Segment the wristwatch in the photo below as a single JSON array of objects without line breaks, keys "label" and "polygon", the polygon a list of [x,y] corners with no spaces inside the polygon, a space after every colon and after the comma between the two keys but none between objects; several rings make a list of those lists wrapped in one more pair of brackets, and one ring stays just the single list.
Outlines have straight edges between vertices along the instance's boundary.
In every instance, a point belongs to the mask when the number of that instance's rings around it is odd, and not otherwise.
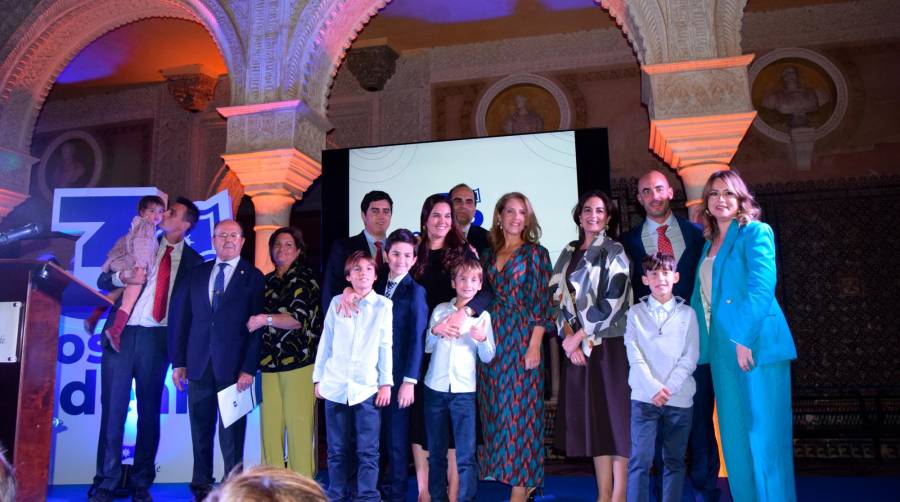
[{"label": "wristwatch", "polygon": [[267,315],[266,320],[267,326],[272,326],[273,320],[272,315]]}]

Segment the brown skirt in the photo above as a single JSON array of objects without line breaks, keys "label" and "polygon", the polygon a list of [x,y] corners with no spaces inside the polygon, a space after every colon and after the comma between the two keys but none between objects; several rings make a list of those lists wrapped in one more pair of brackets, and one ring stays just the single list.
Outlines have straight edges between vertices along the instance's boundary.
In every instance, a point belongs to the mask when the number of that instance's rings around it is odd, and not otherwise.
[{"label": "brown skirt", "polygon": [[603,339],[603,343],[593,348],[587,366],[576,366],[566,358],[563,365],[555,433],[555,445],[569,457],[591,457],[612,455],[624,457],[630,457],[630,388],[627,381],[629,368],[623,337]]}]

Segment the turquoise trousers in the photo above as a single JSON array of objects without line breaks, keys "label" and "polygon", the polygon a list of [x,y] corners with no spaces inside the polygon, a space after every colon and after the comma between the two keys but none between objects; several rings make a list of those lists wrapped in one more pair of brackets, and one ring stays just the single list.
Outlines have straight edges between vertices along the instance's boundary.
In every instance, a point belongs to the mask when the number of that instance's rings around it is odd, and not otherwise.
[{"label": "turquoise trousers", "polygon": [[796,502],[793,459],[790,361],[777,362],[757,367],[746,373],[738,366],[734,342],[724,340],[719,343],[711,343],[711,369],[716,396],[718,420],[730,488],[735,502]]}]

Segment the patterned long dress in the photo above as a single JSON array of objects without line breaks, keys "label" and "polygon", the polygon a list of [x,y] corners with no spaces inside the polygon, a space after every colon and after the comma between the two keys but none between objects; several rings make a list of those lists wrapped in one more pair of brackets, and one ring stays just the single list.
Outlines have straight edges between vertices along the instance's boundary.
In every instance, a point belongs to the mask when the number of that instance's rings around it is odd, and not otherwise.
[{"label": "patterned long dress", "polygon": [[549,282],[551,267],[548,251],[540,245],[524,243],[508,260],[500,271],[495,264],[495,253],[490,249],[484,256],[485,282],[494,287],[494,300],[489,309],[496,342],[496,355],[491,363],[480,366],[479,395],[484,436],[484,443],[479,450],[479,463],[481,478],[495,480],[514,486],[542,487],[544,474],[543,417],[543,358],[540,368],[525,370],[525,357],[533,326],[542,326],[551,330]]}]

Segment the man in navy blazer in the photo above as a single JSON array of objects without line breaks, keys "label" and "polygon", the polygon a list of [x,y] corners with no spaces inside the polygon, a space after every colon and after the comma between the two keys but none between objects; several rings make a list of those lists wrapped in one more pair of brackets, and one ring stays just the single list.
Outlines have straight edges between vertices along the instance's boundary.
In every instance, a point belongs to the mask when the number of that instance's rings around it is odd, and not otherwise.
[{"label": "man in navy blazer", "polygon": [[[661,232],[668,238],[675,255],[680,280],[673,286],[673,293],[689,302],[693,293],[695,275],[705,241],[700,226],[673,214],[669,203],[675,194],[664,173],[654,170],[639,178],[637,199],[647,213],[643,224],[632,228],[621,236],[621,241],[631,262],[632,285],[635,300],[650,294],[649,288],[641,280],[642,275],[641,264],[644,257],[657,252]],[[715,398],[709,364],[698,364],[693,376],[697,385],[694,399],[692,428],[688,448],[690,452],[691,464],[688,475],[694,492],[701,495],[703,500],[715,502],[720,499],[720,491],[717,487],[719,464],[718,450],[712,418]],[[656,474],[652,482],[654,493],[660,494],[661,474]],[[661,466],[658,441],[656,463]]]},{"label": "man in navy blazer", "polygon": [[357,235],[336,241],[332,245],[323,275],[322,288],[322,312],[327,312],[332,299],[343,292],[344,288],[348,286],[344,272],[345,261],[354,251],[362,251],[376,258],[381,254],[381,262],[376,264],[379,278],[384,274],[384,244],[387,232],[391,222],[393,205],[391,197],[385,192],[376,190],[367,193],[362,200],[360,206],[364,230]]},{"label": "man in navy blazer", "polygon": [[379,277],[374,286],[376,293],[386,296],[392,300],[393,343],[392,347],[393,377],[394,382],[390,405],[382,409],[381,436],[381,495],[385,502],[402,502],[406,499],[409,457],[411,449],[409,438],[410,405],[414,399],[414,387],[422,377],[425,333],[428,325],[429,315],[425,289],[413,280],[408,272],[416,262],[417,243],[415,236],[408,229],[398,229],[391,233],[385,245],[389,272]]},{"label": "man in navy blazer", "polygon": [[[200,255],[184,242],[184,237],[199,220],[199,209],[188,199],[178,197],[169,206],[159,226],[163,232],[155,264],[149,277],[139,268],[128,282],[144,285],[122,334],[120,350],[116,351],[111,348],[106,337],[101,337],[103,348],[101,363],[101,416],[98,442],[96,475],[89,494],[90,500],[102,502],[113,500],[113,492],[120,483],[121,473],[121,456],[125,422],[128,411],[133,380],[135,381],[138,417],[133,468],[130,472],[130,487],[134,501],[152,500],[148,490],[155,477],[155,460],[160,438],[160,405],[170,353],[166,343],[173,330],[180,311],[176,308],[185,292],[190,270],[203,261]],[[111,290],[125,286],[117,272],[104,272],[98,279],[98,289]],[[157,284],[161,262],[168,253],[169,283]],[[161,312],[153,312],[157,296],[166,306]],[[115,308],[122,302],[119,296]]]},{"label": "man in navy blazer", "polygon": [[252,386],[259,362],[259,333],[247,331],[247,322],[250,317],[263,312],[264,278],[261,272],[239,256],[244,240],[241,226],[233,220],[225,220],[216,225],[213,237],[216,259],[200,265],[192,271],[183,304],[185,310],[175,332],[172,379],[180,391],[187,383],[194,465],[190,488],[196,500],[203,500],[211,490],[213,482],[213,439],[217,423],[226,476],[242,461],[246,423],[246,416],[226,428],[218,417],[217,392],[235,384],[240,392]]},{"label": "man in navy blazer", "polygon": [[450,190],[449,195],[452,202],[457,224],[469,243],[476,251],[480,256],[490,245],[489,236],[489,232],[480,226],[474,224],[474,219],[477,203],[474,190],[466,184],[462,183],[455,186]]}]

